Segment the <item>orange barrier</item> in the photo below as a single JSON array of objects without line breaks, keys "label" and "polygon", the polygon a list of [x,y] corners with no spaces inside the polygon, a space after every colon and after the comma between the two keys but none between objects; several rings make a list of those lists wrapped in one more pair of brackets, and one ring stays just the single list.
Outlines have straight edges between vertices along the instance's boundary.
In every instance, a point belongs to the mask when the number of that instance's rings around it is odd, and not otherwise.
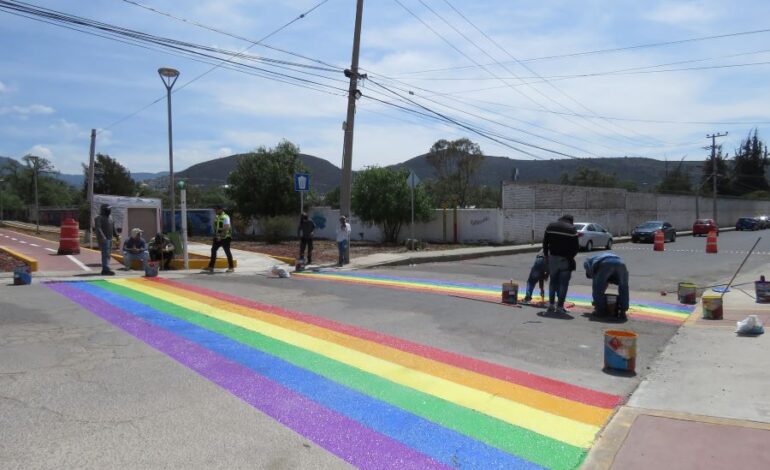
[{"label": "orange barrier", "polygon": [[716,231],[711,230],[713,231],[709,231],[706,244],[706,253],[718,253],[717,238]]},{"label": "orange barrier", "polygon": [[60,229],[60,235],[59,246],[57,254],[62,255],[80,254],[79,236],[79,229],[78,222],[71,218],[67,218],[62,221]]},{"label": "orange barrier", "polygon": [[664,251],[665,249],[665,244],[664,235],[662,230],[658,230],[655,232],[654,243],[654,251]]}]

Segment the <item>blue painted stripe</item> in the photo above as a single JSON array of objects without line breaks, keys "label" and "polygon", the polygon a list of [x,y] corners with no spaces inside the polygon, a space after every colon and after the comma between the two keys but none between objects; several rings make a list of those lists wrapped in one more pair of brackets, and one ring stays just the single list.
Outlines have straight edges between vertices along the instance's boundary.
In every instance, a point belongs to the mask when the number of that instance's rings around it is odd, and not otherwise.
[{"label": "blue painted stripe", "polygon": [[495,468],[538,469],[542,467],[451,430],[445,428],[425,419],[346,387],[273,356],[249,347],[224,336],[162,312],[134,300],[87,283],[77,283],[77,288],[121,309],[200,345],[248,368],[318,403],[429,456],[438,461],[453,466],[480,468]]}]

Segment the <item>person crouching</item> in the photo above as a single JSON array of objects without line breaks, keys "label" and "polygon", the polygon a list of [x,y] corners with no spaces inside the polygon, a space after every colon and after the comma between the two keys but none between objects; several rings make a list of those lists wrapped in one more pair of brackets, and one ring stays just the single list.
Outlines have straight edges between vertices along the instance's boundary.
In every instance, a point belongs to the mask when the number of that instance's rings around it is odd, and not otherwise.
[{"label": "person crouching", "polygon": [[625,320],[627,311],[629,307],[629,277],[626,265],[619,256],[611,252],[605,252],[587,258],[584,263],[587,278],[592,279],[592,297],[595,310],[594,314],[599,317],[604,317],[608,316],[605,294],[608,284],[618,285],[618,306],[617,316],[619,320]]}]

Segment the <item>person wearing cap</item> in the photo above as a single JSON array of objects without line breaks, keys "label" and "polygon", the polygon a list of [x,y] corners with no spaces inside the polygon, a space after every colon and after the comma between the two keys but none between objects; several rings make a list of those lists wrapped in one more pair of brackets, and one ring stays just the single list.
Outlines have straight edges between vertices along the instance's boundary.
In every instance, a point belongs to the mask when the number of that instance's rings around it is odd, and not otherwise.
[{"label": "person wearing cap", "polygon": [[146,241],[142,238],[143,231],[138,228],[132,228],[130,234],[131,236],[123,243],[123,260],[125,268],[127,271],[131,269],[131,265],[134,260],[140,260],[142,263],[142,267],[146,272],[148,256]]},{"label": "person wearing cap", "polygon": [[211,250],[211,256],[208,268],[204,270],[210,272],[214,272],[218,249],[222,247],[228,261],[228,267],[227,272],[234,272],[234,265],[230,247],[232,237],[231,222],[230,217],[224,211],[220,204],[215,207],[216,216],[214,222],[214,237]]},{"label": "person wearing cap", "polygon": [[114,275],[115,273],[109,267],[113,239],[118,236],[115,226],[114,220],[111,214],[111,206],[105,203],[100,205],[100,213],[94,220],[94,229],[101,252],[102,275]]},{"label": "person wearing cap", "polygon": [[336,234],[336,240],[337,242],[339,255],[338,260],[338,266],[342,266],[345,264],[349,263],[348,249],[349,239],[351,231],[351,227],[345,216],[340,216]]},{"label": "person wearing cap", "polygon": [[[564,307],[572,271],[576,270],[575,257],[579,250],[579,244],[577,232],[573,224],[574,220],[572,215],[565,214],[556,221],[549,224],[545,231],[542,247],[544,256],[546,260],[550,276],[548,313],[568,314]],[[553,304],[557,299],[557,305]]]}]

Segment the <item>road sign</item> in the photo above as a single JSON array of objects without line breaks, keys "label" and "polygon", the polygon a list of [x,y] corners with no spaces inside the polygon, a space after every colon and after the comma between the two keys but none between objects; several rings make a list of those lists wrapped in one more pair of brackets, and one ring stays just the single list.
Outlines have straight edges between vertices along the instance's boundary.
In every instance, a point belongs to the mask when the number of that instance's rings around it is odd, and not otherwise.
[{"label": "road sign", "polygon": [[306,173],[294,173],[294,183],[295,191],[300,192],[306,192],[310,190],[310,174]]},{"label": "road sign", "polygon": [[413,172],[415,171],[410,171],[407,181],[410,188],[414,189],[416,186],[420,181],[419,177]]}]

